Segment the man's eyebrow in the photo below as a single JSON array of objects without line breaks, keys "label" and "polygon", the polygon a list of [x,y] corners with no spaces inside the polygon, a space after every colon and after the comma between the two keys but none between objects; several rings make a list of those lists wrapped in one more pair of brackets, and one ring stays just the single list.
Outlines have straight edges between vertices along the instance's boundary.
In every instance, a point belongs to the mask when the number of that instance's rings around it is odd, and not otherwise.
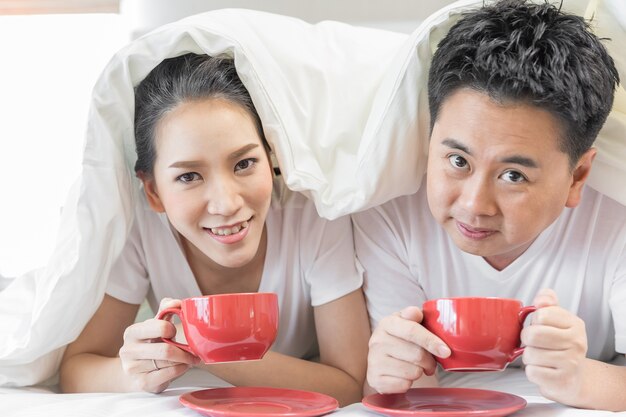
[{"label": "man's eyebrow", "polygon": [[513,155],[502,159],[501,162],[506,163],[510,163],[520,165],[529,168],[538,168],[538,164],[532,159],[524,156],[518,155]]},{"label": "man's eyebrow", "polygon": [[246,145],[239,149],[233,152],[229,155],[229,159],[233,160],[238,158],[244,155],[251,150],[260,146],[260,145],[256,143],[252,143],[247,145]]},{"label": "man's eyebrow", "polygon": [[449,148],[458,149],[464,152],[469,155],[471,155],[472,154],[468,147],[456,140],[451,138],[445,138],[441,143]]},{"label": "man's eyebrow", "polygon": [[[538,168],[538,163],[531,158],[521,155],[512,155],[501,159],[500,162],[504,163],[508,163],[520,165],[529,168]],[[469,148],[455,139],[447,138],[440,142],[444,145],[453,149],[458,149],[469,155],[473,155],[472,154]]]}]

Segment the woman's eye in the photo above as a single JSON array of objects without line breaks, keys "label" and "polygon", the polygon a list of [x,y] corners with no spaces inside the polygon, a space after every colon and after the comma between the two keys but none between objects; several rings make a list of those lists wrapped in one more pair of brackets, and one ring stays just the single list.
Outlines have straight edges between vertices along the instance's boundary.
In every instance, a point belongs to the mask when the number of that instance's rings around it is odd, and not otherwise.
[{"label": "woman's eye", "polygon": [[469,164],[468,163],[466,159],[459,155],[455,154],[449,156],[448,159],[451,165],[456,168],[463,169],[467,169]]},{"label": "woman's eye", "polygon": [[240,171],[248,169],[252,167],[257,161],[257,159],[253,158],[248,158],[238,162],[235,167],[235,171]]},{"label": "woman's eye", "polygon": [[176,180],[183,183],[190,183],[196,180],[200,179],[200,175],[194,172],[189,172],[191,173],[185,173],[177,177]]},{"label": "woman's eye", "polygon": [[524,182],[527,180],[525,176],[521,173],[517,171],[513,170],[508,170],[510,171],[505,171],[501,176],[504,181],[512,183],[519,183]]}]

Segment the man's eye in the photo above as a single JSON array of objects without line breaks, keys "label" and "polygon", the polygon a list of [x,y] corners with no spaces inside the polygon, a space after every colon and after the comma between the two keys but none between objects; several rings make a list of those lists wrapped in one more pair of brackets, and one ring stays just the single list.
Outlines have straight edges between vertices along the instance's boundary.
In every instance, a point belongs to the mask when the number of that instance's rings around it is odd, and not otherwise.
[{"label": "man's eye", "polygon": [[456,168],[466,169],[469,165],[466,159],[459,155],[455,154],[449,156],[448,159],[451,165]]},{"label": "man's eye", "polygon": [[200,178],[199,174],[191,172],[192,173],[186,173],[181,175],[176,178],[176,180],[181,182],[184,183],[189,183],[199,179]]},{"label": "man's eye", "polygon": [[248,158],[238,162],[235,167],[235,171],[239,171],[248,169],[252,167],[257,161],[255,158]]},{"label": "man's eye", "polygon": [[525,176],[521,173],[517,171],[513,170],[508,170],[510,171],[505,171],[501,176],[504,181],[512,183],[521,183],[526,181],[527,180]]}]

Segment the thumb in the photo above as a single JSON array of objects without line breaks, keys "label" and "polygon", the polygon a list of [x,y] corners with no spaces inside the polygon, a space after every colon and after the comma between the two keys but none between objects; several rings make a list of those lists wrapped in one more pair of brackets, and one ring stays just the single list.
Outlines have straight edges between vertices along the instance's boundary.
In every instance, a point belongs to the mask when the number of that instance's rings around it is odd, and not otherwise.
[{"label": "thumb", "polygon": [[421,323],[421,322],[423,318],[423,314],[420,308],[415,306],[410,306],[401,310],[398,314],[401,318],[419,323]]},{"label": "thumb", "polygon": [[548,288],[544,288],[539,291],[535,297],[533,303],[537,308],[552,306],[558,306],[558,298],[554,290]]}]

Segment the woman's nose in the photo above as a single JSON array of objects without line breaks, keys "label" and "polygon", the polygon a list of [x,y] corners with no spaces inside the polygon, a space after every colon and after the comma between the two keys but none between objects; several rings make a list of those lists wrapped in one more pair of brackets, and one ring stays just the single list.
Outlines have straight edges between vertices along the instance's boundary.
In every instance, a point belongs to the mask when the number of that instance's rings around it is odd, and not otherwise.
[{"label": "woman's nose", "polygon": [[207,209],[210,214],[225,216],[229,216],[234,214],[243,206],[243,199],[237,185],[229,181],[225,181],[215,181],[209,189],[207,199]]}]

